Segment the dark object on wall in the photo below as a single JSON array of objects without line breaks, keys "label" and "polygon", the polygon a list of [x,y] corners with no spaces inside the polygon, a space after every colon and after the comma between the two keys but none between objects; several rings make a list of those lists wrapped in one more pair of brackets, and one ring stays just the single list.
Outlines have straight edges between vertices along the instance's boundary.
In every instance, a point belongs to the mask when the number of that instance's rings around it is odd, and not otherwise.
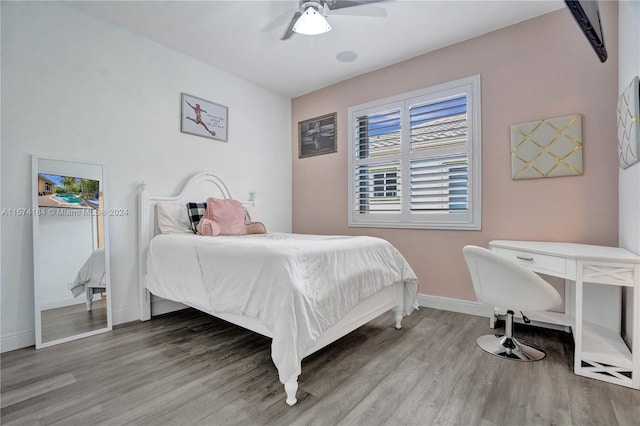
[{"label": "dark object on wall", "polygon": [[299,130],[298,134],[299,142],[299,158],[337,152],[336,131],[337,112],[303,121],[298,123]]},{"label": "dark object on wall", "polygon": [[601,62],[605,62],[608,56],[605,46],[598,5],[598,1],[588,0],[565,0],[566,4],[597,54]]}]

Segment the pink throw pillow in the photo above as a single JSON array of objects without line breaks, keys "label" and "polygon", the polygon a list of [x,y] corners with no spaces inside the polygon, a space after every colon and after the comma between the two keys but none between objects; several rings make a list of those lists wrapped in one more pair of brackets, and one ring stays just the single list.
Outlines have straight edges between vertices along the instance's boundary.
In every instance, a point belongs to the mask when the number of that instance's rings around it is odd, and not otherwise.
[{"label": "pink throw pillow", "polygon": [[247,225],[247,233],[250,234],[265,234],[266,232],[266,228],[264,224],[260,222],[248,222]]},{"label": "pink throw pillow", "polygon": [[204,216],[198,223],[196,227],[198,234],[208,236],[216,236],[220,234],[220,227],[216,222],[209,219]]},{"label": "pink throw pillow", "polygon": [[245,209],[239,201],[230,199],[219,199],[211,197],[207,199],[207,206],[205,218],[215,223],[219,229],[219,233],[215,234],[215,226],[212,226],[212,235],[247,235],[247,226],[245,222]]}]

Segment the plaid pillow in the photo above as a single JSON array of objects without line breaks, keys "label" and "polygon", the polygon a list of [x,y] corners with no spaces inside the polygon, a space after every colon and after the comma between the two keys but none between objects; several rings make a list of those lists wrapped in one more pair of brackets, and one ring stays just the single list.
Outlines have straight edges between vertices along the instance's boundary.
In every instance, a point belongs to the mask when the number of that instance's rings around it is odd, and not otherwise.
[{"label": "plaid pillow", "polygon": [[206,213],[206,206],[207,206],[206,202],[201,203],[193,202],[187,202],[187,211],[193,232],[198,233],[196,228],[201,219]]}]

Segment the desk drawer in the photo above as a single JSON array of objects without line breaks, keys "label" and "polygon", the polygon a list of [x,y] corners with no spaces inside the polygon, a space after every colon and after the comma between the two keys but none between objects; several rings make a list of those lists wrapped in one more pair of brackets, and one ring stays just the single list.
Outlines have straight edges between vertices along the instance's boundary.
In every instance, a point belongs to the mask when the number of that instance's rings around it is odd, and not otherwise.
[{"label": "desk drawer", "polygon": [[546,255],[510,249],[498,248],[494,248],[494,251],[498,254],[504,257],[512,260],[522,265],[543,273],[546,271],[550,273],[562,274],[566,274],[567,270],[566,262],[566,258],[549,255]]}]

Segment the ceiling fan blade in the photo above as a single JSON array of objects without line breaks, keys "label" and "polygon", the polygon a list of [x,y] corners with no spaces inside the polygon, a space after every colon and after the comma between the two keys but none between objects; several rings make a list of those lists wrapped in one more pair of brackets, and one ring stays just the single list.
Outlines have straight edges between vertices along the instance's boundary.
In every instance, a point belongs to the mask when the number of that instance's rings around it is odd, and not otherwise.
[{"label": "ceiling fan blade", "polygon": [[369,16],[370,17],[387,17],[387,12],[385,8],[373,5],[373,3],[378,3],[391,1],[395,0],[330,0],[326,3],[331,15]]},{"label": "ceiling fan blade", "polygon": [[291,15],[296,9],[290,9],[283,13],[263,28],[259,31],[264,32],[269,32],[275,29],[284,25],[289,21]]},{"label": "ceiling fan blade", "polygon": [[388,0],[326,0],[325,3],[330,10],[335,10],[340,9],[357,6],[368,5],[366,4],[384,2]]},{"label": "ceiling fan blade", "polygon": [[301,14],[300,12],[295,12],[281,40],[286,40],[290,38],[293,34],[294,33],[293,28],[298,19],[300,18]]},{"label": "ceiling fan blade", "polygon": [[354,16],[377,17],[387,17],[387,10],[381,7],[367,5],[363,5],[356,8],[345,8],[330,10],[329,14],[332,16]]}]

